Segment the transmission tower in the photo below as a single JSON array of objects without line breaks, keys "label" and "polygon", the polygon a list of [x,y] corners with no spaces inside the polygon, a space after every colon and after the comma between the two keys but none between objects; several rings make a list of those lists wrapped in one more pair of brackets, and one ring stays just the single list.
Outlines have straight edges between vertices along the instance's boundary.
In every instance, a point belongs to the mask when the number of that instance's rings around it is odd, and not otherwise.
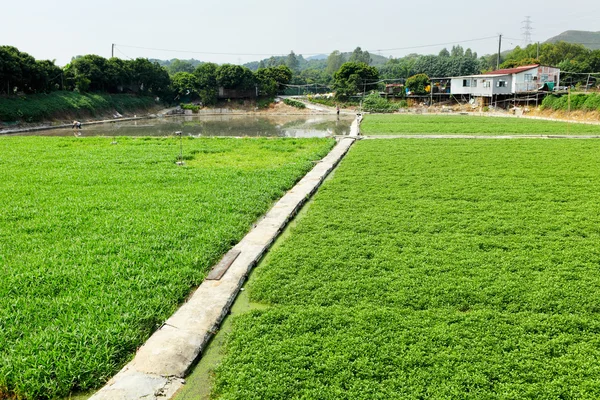
[{"label": "transmission tower", "polygon": [[522,21],[522,29],[521,27],[524,43],[525,47],[526,46],[532,43],[532,31],[533,31],[531,18],[530,16],[526,16],[524,21]]}]

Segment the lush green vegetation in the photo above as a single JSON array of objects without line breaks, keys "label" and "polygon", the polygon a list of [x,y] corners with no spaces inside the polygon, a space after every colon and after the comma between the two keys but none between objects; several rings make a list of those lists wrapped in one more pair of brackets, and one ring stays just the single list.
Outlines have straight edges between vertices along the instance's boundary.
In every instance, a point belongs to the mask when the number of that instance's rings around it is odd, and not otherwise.
[{"label": "lush green vegetation", "polygon": [[576,94],[557,96],[552,95],[545,97],[542,103],[542,107],[545,109],[569,111],[569,110],[600,111],[600,94],[594,93],[580,93]]},{"label": "lush green vegetation", "polygon": [[361,125],[361,133],[365,135],[408,134],[466,134],[489,135],[520,134],[542,135],[555,134],[559,135],[578,134],[600,134],[600,125],[594,125],[549,121],[520,118],[487,117],[456,115],[436,115],[432,116],[420,115],[368,115]]},{"label": "lush green vegetation", "polygon": [[398,111],[401,105],[399,102],[391,102],[386,99],[381,97],[378,93],[371,93],[364,98],[362,105],[364,111],[378,113],[389,113],[393,112]]},{"label": "lush green vegetation", "polygon": [[389,140],[357,142],[330,180],[326,181],[290,234],[271,252],[248,286],[251,300],[271,304],[268,310],[256,310],[237,318],[225,360],[216,375],[215,396],[224,398],[417,399],[483,399],[564,398],[595,399],[600,396],[600,323],[598,319],[600,288],[600,254],[597,244],[600,239],[600,166],[597,161],[599,146],[597,141],[548,141]]},{"label": "lush green vegetation", "polygon": [[355,100],[341,101],[336,99],[332,97],[331,98],[325,97],[312,96],[308,96],[308,100],[313,103],[333,107],[339,106],[343,108],[349,108],[359,106],[361,103]]},{"label": "lush green vegetation", "polygon": [[329,139],[184,139],[185,167],[175,166],[180,144],[176,138],[120,138],[116,146],[107,138],[78,138],[0,137],[0,238],[0,398],[16,394],[17,398],[57,398],[76,391],[97,387],[111,377],[202,280],[210,266],[251,228],[253,222],[321,158],[335,143]]},{"label": "lush green vegetation", "polygon": [[287,105],[301,109],[305,109],[306,107],[307,106],[303,103],[299,101],[292,99],[286,98],[285,100],[284,98],[284,103]]},{"label": "lush green vegetation", "polygon": [[81,93],[60,91],[47,94],[38,94],[19,96],[0,97],[0,121],[19,121],[34,122],[57,118],[64,118],[65,114],[73,117],[94,116],[107,112],[116,111],[123,113],[130,111],[147,110],[157,105],[152,97],[120,94]]}]

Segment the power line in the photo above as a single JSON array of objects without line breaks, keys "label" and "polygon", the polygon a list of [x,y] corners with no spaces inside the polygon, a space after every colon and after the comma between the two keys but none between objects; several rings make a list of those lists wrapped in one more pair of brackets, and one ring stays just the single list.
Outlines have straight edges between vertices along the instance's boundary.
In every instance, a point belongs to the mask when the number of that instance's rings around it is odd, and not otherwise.
[{"label": "power line", "polygon": [[449,42],[433,44],[414,46],[397,48],[387,49],[379,49],[375,51],[389,51],[406,50],[422,48],[431,47],[443,46],[445,45],[465,43],[492,39],[498,37],[496,36],[488,36],[490,37],[486,37],[480,38]]},{"label": "power line", "polygon": [[115,44],[114,48],[116,48],[116,50],[124,56],[130,59],[131,60],[133,60],[133,58],[124,53],[118,48],[117,48]]},{"label": "power line", "polygon": [[[240,53],[218,52],[183,50],[138,46],[121,44],[115,44],[115,48],[119,51],[117,46],[145,50],[170,52],[195,54],[212,55],[239,56],[260,56],[264,57],[277,56],[286,56],[286,54],[278,53]],[[406,50],[441,46],[481,41],[496,38],[496,36],[491,36],[479,38],[462,40],[449,42],[412,46],[383,49],[377,49],[372,53]],[[297,53],[308,56],[330,53],[328,52],[315,52],[311,53]],[[352,50],[346,51],[344,52],[347,53],[352,52]]]}]

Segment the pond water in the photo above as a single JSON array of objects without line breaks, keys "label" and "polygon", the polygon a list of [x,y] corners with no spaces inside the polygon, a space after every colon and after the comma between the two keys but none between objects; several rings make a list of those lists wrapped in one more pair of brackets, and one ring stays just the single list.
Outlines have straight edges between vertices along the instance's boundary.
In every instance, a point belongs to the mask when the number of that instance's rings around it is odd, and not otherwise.
[{"label": "pond water", "polygon": [[[353,120],[352,116],[342,116],[338,119],[335,115],[269,116],[224,115],[216,116],[181,116],[131,121],[114,122],[94,125],[84,125],[76,134],[83,137],[88,136],[172,136],[178,131],[182,131],[184,136],[218,136],[241,137],[324,137],[334,135],[348,135],[350,131],[350,126]],[[54,129],[20,133],[15,135],[24,136],[70,136],[74,135],[73,129]]]}]

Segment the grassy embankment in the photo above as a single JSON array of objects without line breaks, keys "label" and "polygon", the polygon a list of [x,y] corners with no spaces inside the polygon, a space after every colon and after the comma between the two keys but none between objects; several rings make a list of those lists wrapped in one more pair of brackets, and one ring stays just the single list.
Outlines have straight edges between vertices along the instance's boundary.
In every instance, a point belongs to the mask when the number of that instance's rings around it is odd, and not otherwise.
[{"label": "grassy embankment", "polygon": [[153,97],[122,94],[101,94],[87,93],[81,94],[74,92],[53,92],[49,94],[40,94],[21,96],[0,96],[0,122],[38,122],[56,119],[62,119],[96,117],[116,110],[120,113],[147,111],[156,106]]},{"label": "grassy embankment", "polygon": [[97,387],[110,378],[203,279],[209,267],[250,229],[253,222],[322,157],[335,143],[329,139],[184,139],[186,167],[175,166],[180,143],[174,138],[121,138],[118,145],[112,146],[106,138],[64,138],[0,137],[0,254],[0,399],[14,395],[29,399],[54,398]]},{"label": "grassy embankment", "polygon": [[247,287],[252,301],[270,304],[271,308],[249,312],[236,319],[224,362],[217,371],[214,396],[230,399],[266,398],[373,399],[484,399],[563,398],[594,399],[600,398],[600,305],[600,251],[597,245],[600,239],[600,170],[598,141],[483,141],[449,140],[423,141],[360,141],[351,150],[330,180],[326,181],[288,237],[269,255]]},{"label": "grassy embankment", "polygon": [[361,133],[365,135],[385,135],[392,134],[396,135],[409,134],[454,134],[487,135],[568,135],[600,134],[600,125],[581,124],[564,122],[549,121],[520,118],[509,118],[476,116],[454,115],[368,115],[361,125]]}]

